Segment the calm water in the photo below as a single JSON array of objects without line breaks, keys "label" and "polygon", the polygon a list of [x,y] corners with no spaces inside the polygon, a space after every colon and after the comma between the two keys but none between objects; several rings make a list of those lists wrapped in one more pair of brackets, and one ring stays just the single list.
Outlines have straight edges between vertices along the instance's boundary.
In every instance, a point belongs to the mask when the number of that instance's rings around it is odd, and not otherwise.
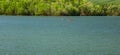
[{"label": "calm water", "polygon": [[7,16],[5,17],[1,16],[0,19],[0,55],[120,55],[120,17],[82,17],[54,17],[50,16],[46,17],[29,17],[26,16],[22,17],[17,17]]}]

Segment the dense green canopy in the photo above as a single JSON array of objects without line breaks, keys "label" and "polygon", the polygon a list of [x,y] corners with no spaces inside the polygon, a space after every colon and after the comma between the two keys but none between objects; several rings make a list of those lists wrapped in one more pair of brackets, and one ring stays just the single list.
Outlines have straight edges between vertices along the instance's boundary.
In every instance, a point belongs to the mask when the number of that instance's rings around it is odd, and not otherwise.
[{"label": "dense green canopy", "polygon": [[103,15],[101,16],[106,15],[104,16],[109,15],[116,15],[114,16],[120,15],[120,5],[118,0],[111,1],[95,2],[95,0],[94,1],[90,0],[92,1],[82,0],[0,0],[0,15],[33,15],[40,16],[38,15],[43,16],[59,16],[63,15],[68,16],[73,15],[71,16],[87,15],[96,15],[100,16]]}]

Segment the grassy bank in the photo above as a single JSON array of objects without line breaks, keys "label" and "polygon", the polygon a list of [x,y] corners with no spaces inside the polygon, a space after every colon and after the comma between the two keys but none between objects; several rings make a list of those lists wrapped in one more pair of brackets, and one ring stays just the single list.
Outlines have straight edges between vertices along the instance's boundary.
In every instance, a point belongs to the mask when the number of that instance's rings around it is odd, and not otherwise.
[{"label": "grassy bank", "polygon": [[118,0],[114,0],[113,2],[113,0],[109,1],[98,2],[96,3],[95,1],[79,0],[0,0],[0,15],[28,15],[43,16],[81,16],[79,15],[84,16],[88,15],[91,16],[95,15],[100,16],[116,16],[120,15],[120,4],[119,4],[120,2]]}]

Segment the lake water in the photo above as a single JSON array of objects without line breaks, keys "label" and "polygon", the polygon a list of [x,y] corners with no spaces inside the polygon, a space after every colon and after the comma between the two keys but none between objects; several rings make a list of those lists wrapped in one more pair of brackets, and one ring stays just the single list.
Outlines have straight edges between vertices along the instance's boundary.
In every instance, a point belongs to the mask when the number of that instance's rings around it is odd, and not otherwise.
[{"label": "lake water", "polygon": [[105,17],[89,17],[91,16],[86,17],[82,16],[84,17],[74,16],[75,17],[70,16],[68,17],[62,16],[58,17],[48,16],[26,16],[1,16],[0,19],[0,55],[120,55],[120,17],[109,17],[111,16]]}]

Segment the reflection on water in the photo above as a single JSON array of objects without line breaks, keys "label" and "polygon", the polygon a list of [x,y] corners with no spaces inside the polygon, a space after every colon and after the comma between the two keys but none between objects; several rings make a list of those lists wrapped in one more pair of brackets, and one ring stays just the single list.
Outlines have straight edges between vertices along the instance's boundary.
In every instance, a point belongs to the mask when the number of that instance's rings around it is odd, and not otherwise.
[{"label": "reflection on water", "polygon": [[119,17],[51,17],[53,16],[49,17],[28,17],[11,17],[7,16],[9,17],[0,17],[0,55],[120,55],[120,43],[119,45],[120,39],[119,35],[120,31],[120,21]]}]

